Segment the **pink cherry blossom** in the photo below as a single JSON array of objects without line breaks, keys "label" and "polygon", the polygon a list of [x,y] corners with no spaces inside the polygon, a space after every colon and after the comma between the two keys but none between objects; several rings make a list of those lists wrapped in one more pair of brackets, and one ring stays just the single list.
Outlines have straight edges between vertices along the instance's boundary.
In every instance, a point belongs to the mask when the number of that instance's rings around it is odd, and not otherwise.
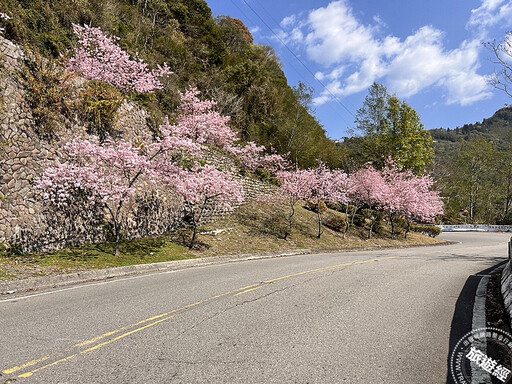
[{"label": "pink cherry blossom", "polygon": [[284,171],[278,172],[277,176],[281,183],[280,194],[290,209],[290,212],[288,216],[288,230],[285,234],[284,239],[286,240],[291,234],[293,226],[293,220],[295,213],[295,207],[298,202],[302,200],[309,200],[312,196],[312,188],[314,181],[314,172],[310,170],[298,170],[294,171]]},{"label": "pink cherry blossom", "polygon": [[211,166],[196,167],[191,170],[184,170],[175,175],[172,185],[178,194],[183,197],[187,211],[190,216],[193,229],[193,234],[190,246],[190,250],[194,247],[196,242],[198,229],[206,215],[206,209],[214,209],[224,211],[224,212],[233,210],[234,206],[243,203],[243,188],[241,183],[233,179],[232,175],[228,173],[222,172]]},{"label": "pink cherry blossom", "polygon": [[115,36],[110,36],[100,29],[85,25],[81,26],[73,24],[73,30],[78,39],[74,50],[74,54],[68,63],[68,69],[82,74],[85,78],[104,82],[124,91],[134,91],[140,93],[152,93],[163,88],[159,79],[172,73],[166,64],[151,71],[147,64],[140,59],[131,59],[127,52],[121,49],[117,43],[119,38]]},{"label": "pink cherry blossom", "polygon": [[173,134],[182,137],[187,137],[200,144],[211,145],[223,149],[229,149],[237,139],[237,134],[228,125],[230,118],[222,115],[214,110],[216,103],[210,100],[201,101],[198,97],[200,93],[197,89],[192,89],[181,94],[181,103],[178,109],[178,124],[172,127]]}]

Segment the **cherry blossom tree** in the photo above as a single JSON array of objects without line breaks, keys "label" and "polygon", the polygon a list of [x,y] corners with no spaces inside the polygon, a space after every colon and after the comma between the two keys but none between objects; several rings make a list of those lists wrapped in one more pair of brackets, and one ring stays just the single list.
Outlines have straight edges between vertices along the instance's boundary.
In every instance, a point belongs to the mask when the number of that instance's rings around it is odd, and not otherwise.
[{"label": "cherry blossom tree", "polygon": [[343,170],[337,169],[332,171],[331,190],[330,200],[338,203],[345,206],[346,208],[345,225],[345,229],[343,234],[343,238],[345,238],[349,227],[349,217],[348,212],[349,194],[350,188],[349,177]]},{"label": "cherry blossom tree", "polygon": [[444,213],[444,205],[439,191],[433,190],[434,182],[433,178],[429,175],[425,175],[412,180],[415,199],[412,200],[405,214],[408,223],[408,227],[405,236],[410,230],[412,220],[417,220],[422,222],[433,223],[436,217]]},{"label": "cherry blossom tree", "polygon": [[386,187],[383,191],[382,200],[380,203],[380,209],[387,215],[391,228],[391,235],[393,239],[395,235],[395,216],[407,216],[412,207],[412,205],[417,198],[414,186],[415,176],[411,171],[404,171],[400,168],[389,158],[387,163],[381,172],[386,183]]},{"label": "cherry blossom tree", "polygon": [[116,246],[116,256],[119,256],[119,248],[123,226],[127,216],[127,203],[135,194],[139,184],[143,179],[145,184],[155,186],[155,182],[161,178],[164,172],[169,177],[180,172],[179,161],[183,156],[187,157],[200,152],[201,147],[189,139],[173,136],[167,126],[161,126],[162,138],[153,143],[146,142],[140,146],[135,146],[122,140],[116,143],[108,141],[103,144],[88,140],[76,139],[64,147],[69,159],[66,163],[57,162],[45,170],[42,178],[38,181],[37,186],[43,193],[43,197],[51,202],[58,208],[66,207],[70,204],[75,204],[87,197],[88,209],[97,210],[106,210],[109,214],[114,231]]},{"label": "cherry blossom tree", "polygon": [[434,182],[430,175],[417,176],[410,171],[405,171],[399,167],[390,158],[381,172],[388,186],[384,190],[380,207],[387,214],[391,227],[391,234],[393,238],[395,234],[394,221],[397,216],[405,218],[408,222],[405,238],[410,230],[412,220],[416,219],[429,222],[433,221],[436,216],[443,213],[443,204],[438,192],[432,189]]},{"label": "cherry blossom tree", "polygon": [[284,238],[285,240],[291,235],[293,226],[293,220],[295,213],[295,207],[298,202],[302,200],[307,200],[312,198],[312,187],[315,182],[315,173],[311,170],[297,170],[293,171],[282,171],[278,173],[278,178],[281,182],[280,194],[283,198],[290,211],[288,218],[288,230],[285,234]]},{"label": "cherry blossom tree", "polygon": [[235,156],[240,159],[242,167],[251,171],[255,171],[259,168],[265,169],[276,175],[280,172],[290,168],[289,162],[283,156],[279,154],[272,148],[270,154],[265,154],[266,148],[263,146],[259,146],[252,141],[243,146],[241,145],[232,146],[228,151]]},{"label": "cherry blossom tree", "polygon": [[171,127],[172,134],[182,137],[188,137],[199,144],[215,147],[224,150],[240,159],[242,166],[250,171],[254,171],[259,168],[264,168],[275,174],[280,171],[286,169],[289,165],[285,158],[271,149],[268,155],[264,146],[260,146],[253,142],[249,142],[244,145],[237,143],[239,140],[238,134],[229,127],[230,118],[222,115],[214,110],[217,102],[210,100],[199,100],[200,92],[196,89],[189,89],[185,93],[181,93],[181,103],[178,109],[177,124]]},{"label": "cherry blossom tree", "polygon": [[311,199],[316,206],[318,226],[318,232],[317,237],[320,238],[322,233],[322,217],[321,204],[332,199],[333,195],[335,191],[333,184],[333,174],[323,163],[319,162],[319,165],[313,171],[314,176],[312,185],[311,186]]},{"label": "cherry blossom tree", "polygon": [[213,109],[216,105],[216,101],[208,100],[203,101],[199,99],[200,92],[196,89],[191,89],[181,94],[181,102],[178,108],[177,124],[173,129],[172,133],[179,136],[188,137],[198,143],[217,147],[222,149],[229,150],[238,138],[236,133],[229,126],[230,117],[222,115]]},{"label": "cherry blossom tree", "polygon": [[173,186],[179,195],[182,196],[193,228],[193,234],[189,248],[193,249],[196,243],[198,229],[203,222],[207,209],[222,209],[224,212],[233,210],[234,206],[243,202],[243,188],[240,182],[234,180],[230,174],[222,172],[211,166],[207,166],[201,167],[197,166],[190,170],[184,170],[177,174],[174,178]]},{"label": "cherry blossom tree", "polygon": [[350,181],[349,198],[357,207],[367,206],[370,210],[372,212],[370,217],[371,222],[369,230],[368,239],[370,239],[372,234],[374,223],[375,225],[376,216],[372,211],[380,206],[386,195],[387,184],[381,173],[376,170],[370,162],[350,176]]},{"label": "cherry blossom tree", "polygon": [[78,39],[72,56],[68,63],[68,69],[78,73],[90,80],[95,80],[107,83],[123,91],[134,91],[140,93],[152,93],[163,88],[160,78],[172,73],[166,64],[150,71],[148,64],[137,58],[133,60],[118,44],[119,37],[107,35],[103,30],[85,25],[83,26],[73,24],[73,30]]},{"label": "cherry blossom tree", "polygon": [[151,174],[151,164],[147,156],[140,153],[140,149],[124,142],[101,145],[92,141],[76,139],[64,147],[70,159],[70,163],[62,163],[58,162],[52,167],[47,168],[37,184],[38,188],[43,191],[45,197],[58,206],[65,206],[76,201],[77,192],[88,195],[89,209],[105,209],[110,215],[116,242],[116,256],[119,256],[119,246],[126,209],[126,203],[136,192],[137,182],[142,174]]}]

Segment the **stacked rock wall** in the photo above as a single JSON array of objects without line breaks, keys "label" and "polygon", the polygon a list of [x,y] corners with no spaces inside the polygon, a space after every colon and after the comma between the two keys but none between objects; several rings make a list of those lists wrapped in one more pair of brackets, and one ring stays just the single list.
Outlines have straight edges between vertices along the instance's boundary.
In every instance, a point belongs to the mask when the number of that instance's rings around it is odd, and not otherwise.
[{"label": "stacked rock wall", "polygon": [[[63,146],[69,141],[78,137],[89,137],[84,123],[73,121],[65,127],[56,126],[51,139],[40,137],[35,130],[31,110],[25,99],[25,90],[18,80],[17,74],[23,66],[24,51],[18,46],[0,36],[0,244],[8,247],[17,246],[23,251],[48,251],[75,244],[102,241],[106,239],[105,217],[101,213],[87,217],[70,213],[59,215],[49,211],[33,186],[35,181],[41,176],[45,167],[57,159],[62,159],[64,155]],[[181,203],[171,196],[165,205],[148,190],[132,203],[132,215],[128,221],[127,237],[132,238],[162,234],[174,230],[180,225],[183,211]],[[151,133],[147,125],[147,112],[133,103],[123,102],[117,114],[114,127],[126,141],[132,141],[143,136],[150,137]],[[271,191],[272,187],[267,183],[248,177],[241,176],[236,161],[230,157],[211,150],[208,158],[220,168],[231,172],[243,183],[247,198],[252,198]],[[209,223],[226,213],[211,207],[207,215]]]}]

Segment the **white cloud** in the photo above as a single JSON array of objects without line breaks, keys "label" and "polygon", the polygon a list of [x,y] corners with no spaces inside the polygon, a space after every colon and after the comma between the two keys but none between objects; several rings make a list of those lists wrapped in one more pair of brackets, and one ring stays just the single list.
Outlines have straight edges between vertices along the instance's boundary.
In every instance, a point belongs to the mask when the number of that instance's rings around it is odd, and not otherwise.
[{"label": "white cloud", "polygon": [[317,72],[316,74],[315,72],[315,78],[320,81],[323,81],[325,78],[325,74],[321,72]]},{"label": "white cloud", "polygon": [[282,20],[280,24],[282,28],[286,28],[290,26],[290,25],[294,25],[296,23],[297,17],[296,15],[293,15],[286,17]]},{"label": "white cloud", "polygon": [[499,24],[502,28],[507,28],[512,26],[512,2],[504,0],[482,0],[482,5],[478,8],[472,10],[470,19],[467,24],[468,29],[477,29],[480,39],[488,39],[488,29]]},{"label": "white cloud", "polygon": [[[327,89],[314,102],[320,104],[329,101],[333,95],[342,97],[366,90],[375,81],[384,82],[392,92],[396,92],[399,97],[406,97],[414,95],[430,87],[438,87],[444,92],[446,104],[468,105],[491,96],[486,78],[478,73],[479,65],[479,54],[482,48],[479,40],[464,41],[456,49],[447,49],[444,45],[444,37],[443,32],[431,26],[424,26],[404,39],[391,35],[381,37],[380,28],[384,24],[380,18],[374,19],[376,25],[363,25],[355,16],[347,0],[338,0],[310,12],[306,18],[297,16],[290,18],[284,23],[282,35],[290,43],[294,43],[305,50],[309,59],[321,65],[325,68],[317,77],[327,81]],[[507,10],[510,3],[503,5],[503,0],[483,0],[483,7],[500,15]]]}]

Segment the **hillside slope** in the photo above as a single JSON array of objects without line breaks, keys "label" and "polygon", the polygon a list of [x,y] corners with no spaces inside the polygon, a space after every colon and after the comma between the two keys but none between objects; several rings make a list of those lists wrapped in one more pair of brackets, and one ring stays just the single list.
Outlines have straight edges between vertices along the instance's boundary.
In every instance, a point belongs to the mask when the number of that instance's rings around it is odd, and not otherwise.
[{"label": "hillside slope", "polygon": [[508,107],[498,110],[491,118],[484,118],[482,122],[470,123],[454,129],[447,129],[441,128],[429,130],[434,140],[436,153],[438,157],[452,157],[455,152],[459,148],[462,141],[467,141],[470,139],[484,139],[488,142],[496,144],[499,148],[503,146],[506,141],[510,140],[512,133],[512,108]]},{"label": "hillside slope", "polygon": [[228,17],[214,17],[205,0],[86,0],[80,1],[58,0],[0,0],[0,11],[8,14],[13,18],[2,24],[5,28],[4,37],[37,51],[47,58],[65,57],[73,46],[75,38],[72,31],[72,24],[88,24],[112,33],[120,38],[119,44],[133,56],[137,54],[152,67],[167,62],[174,73],[166,82],[162,91],[158,93],[156,99],[138,95],[133,96],[151,113],[149,120],[154,126],[162,122],[165,115],[172,115],[178,102],[178,91],[190,87],[197,87],[205,97],[216,100],[221,114],[232,116],[232,126],[242,134],[243,139],[255,141],[268,147],[273,146],[279,153],[287,153],[302,166],[314,166],[318,157],[331,166],[339,166],[342,153],[326,135],[325,131],[308,109],[306,93],[289,86],[278,58],[271,47],[254,44],[252,36],[247,27],[239,20]]}]

